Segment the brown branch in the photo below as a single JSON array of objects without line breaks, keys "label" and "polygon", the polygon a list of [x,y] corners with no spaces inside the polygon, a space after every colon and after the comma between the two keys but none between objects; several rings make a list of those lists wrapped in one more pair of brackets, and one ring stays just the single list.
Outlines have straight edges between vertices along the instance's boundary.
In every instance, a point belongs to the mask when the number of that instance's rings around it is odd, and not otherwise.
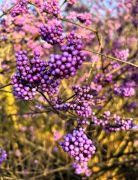
[{"label": "brown branch", "polygon": [[110,59],[120,62],[125,63],[127,64],[138,68],[138,65],[134,64],[130,62],[119,59],[114,57],[103,54],[95,51],[91,50],[84,49],[83,51],[85,51],[93,53],[107,58]]},{"label": "brown branch", "polygon": [[4,85],[0,87],[0,89],[2,89],[6,87],[13,85],[10,83],[11,84]]}]

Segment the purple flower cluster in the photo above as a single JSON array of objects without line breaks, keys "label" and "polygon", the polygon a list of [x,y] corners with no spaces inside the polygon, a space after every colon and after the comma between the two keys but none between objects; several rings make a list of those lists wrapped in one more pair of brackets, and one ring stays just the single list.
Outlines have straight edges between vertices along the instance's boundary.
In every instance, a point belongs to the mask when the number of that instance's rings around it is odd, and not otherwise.
[{"label": "purple flower cluster", "polygon": [[6,157],[7,159],[7,154],[5,150],[2,150],[0,147],[0,166],[4,160],[5,162]]},{"label": "purple flower cluster", "polygon": [[61,47],[62,53],[63,54],[54,54],[50,56],[48,63],[51,68],[52,75],[62,79],[65,78],[69,78],[70,76],[74,76],[81,65],[85,59],[85,56],[83,52],[82,51],[82,42],[79,36],[78,36],[73,32],[71,32],[67,37],[67,43]]},{"label": "purple flower cluster", "polygon": [[48,0],[44,2],[43,7],[43,12],[49,13],[49,14],[57,17],[60,13],[60,9],[58,3],[58,1],[56,0]]},{"label": "purple flower cluster", "polygon": [[40,33],[41,35],[43,40],[44,40],[48,43],[52,45],[59,44],[61,44],[62,43],[64,38],[63,35],[63,28],[61,22],[57,20],[55,20],[46,25],[41,26],[40,29]]},{"label": "purple flower cluster", "polygon": [[11,12],[11,16],[14,17],[15,17],[24,13],[27,13],[28,9],[27,8],[27,4],[28,4],[27,0],[20,0],[18,4],[14,6],[14,7]]},{"label": "purple flower cluster", "polygon": [[27,55],[27,52],[23,51],[19,51],[16,55],[17,67],[17,69],[15,73],[12,77],[12,82],[14,89],[14,93],[17,97],[22,99],[27,100],[33,99],[36,94],[37,91],[41,91],[49,93],[55,93],[57,89],[60,82],[59,80],[54,80],[50,73],[47,69],[48,66],[46,62],[41,60],[40,61],[40,57],[39,53],[36,53],[34,58],[33,58],[30,60]]}]

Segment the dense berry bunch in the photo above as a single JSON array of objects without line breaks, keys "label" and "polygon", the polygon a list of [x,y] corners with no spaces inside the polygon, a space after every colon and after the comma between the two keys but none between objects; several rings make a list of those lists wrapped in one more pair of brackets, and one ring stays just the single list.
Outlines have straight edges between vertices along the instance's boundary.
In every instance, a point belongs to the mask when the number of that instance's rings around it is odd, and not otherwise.
[{"label": "dense berry bunch", "polygon": [[12,81],[14,89],[14,94],[19,98],[27,100],[32,99],[33,99],[37,91],[41,91],[49,93],[55,93],[56,89],[60,83],[59,80],[56,80],[56,81],[51,77],[51,73],[47,70],[48,65],[47,64],[45,61],[40,60],[39,53],[38,54],[36,53],[34,58],[30,60],[27,55],[27,52],[23,51],[21,51],[16,54],[17,65],[17,69],[16,73],[12,76]]},{"label": "dense berry bunch", "polygon": [[44,2],[43,7],[43,11],[50,14],[51,15],[58,16],[60,13],[60,9],[58,3],[58,1],[56,0],[48,0]]},{"label": "dense berry bunch", "polygon": [[70,35],[67,36],[67,42],[63,47],[62,45],[61,51],[62,49],[62,54],[55,54],[51,55],[48,63],[51,68],[52,74],[53,75],[57,77],[62,79],[65,78],[70,78],[68,77],[73,76],[77,73],[76,72],[85,59],[85,55],[84,54],[81,50],[82,50],[82,42],[80,38],[73,32],[71,32]]},{"label": "dense berry bunch", "polygon": [[0,166],[4,160],[5,162],[6,157],[7,159],[7,154],[5,150],[2,150],[0,147]]},{"label": "dense berry bunch", "polygon": [[63,41],[63,28],[60,21],[54,20],[53,22],[52,20],[49,24],[41,26],[40,29],[40,33],[42,37],[42,39],[46,41],[48,43],[53,45],[57,44],[61,44]]},{"label": "dense berry bunch", "polygon": [[70,156],[74,158],[75,162],[88,162],[88,160],[93,156],[91,155],[95,154],[95,151],[96,149],[93,143],[86,135],[84,131],[85,130],[81,128],[77,129],[74,129],[71,135],[70,133],[64,137],[64,142],[60,142],[60,144],[65,152],[67,152],[69,155]]},{"label": "dense berry bunch", "polygon": [[18,4],[14,6],[14,7],[11,12],[11,14],[14,18],[15,17],[19,15],[22,15],[23,13],[27,13],[28,9],[27,10],[27,5],[28,1],[26,0],[20,0]]}]

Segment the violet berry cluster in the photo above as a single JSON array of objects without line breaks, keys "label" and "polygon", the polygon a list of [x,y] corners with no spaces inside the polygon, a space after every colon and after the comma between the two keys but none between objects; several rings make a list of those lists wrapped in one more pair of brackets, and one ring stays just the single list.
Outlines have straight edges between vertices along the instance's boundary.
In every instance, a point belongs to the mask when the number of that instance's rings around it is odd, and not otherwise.
[{"label": "violet berry cluster", "polygon": [[66,79],[72,76],[76,75],[77,70],[79,69],[81,65],[84,61],[85,60],[85,56],[83,52],[82,51],[82,42],[79,36],[78,36],[73,32],[71,32],[67,37],[67,43],[61,47],[61,54],[52,54],[49,59],[48,63],[51,68],[52,74],[52,75],[57,77],[58,78],[62,78],[60,79],[66,78]]},{"label": "violet berry cluster", "polygon": [[92,115],[92,111],[91,106],[89,102],[81,102],[83,101],[79,102],[75,102],[73,101],[71,102],[70,102],[68,106],[69,106],[69,110],[74,110],[78,116],[86,118],[90,117]]},{"label": "violet berry cluster", "polygon": [[136,85],[134,81],[124,81],[121,85],[115,84],[114,87],[114,92],[115,94],[120,96],[123,97],[130,97],[135,95],[135,87]]},{"label": "violet berry cluster", "polygon": [[133,122],[133,118],[124,119],[119,116],[115,114],[111,115],[111,112],[109,111],[105,111],[102,116],[98,118],[94,113],[93,113],[91,121],[92,125],[99,126],[104,130],[108,132],[115,132],[119,131],[128,130],[136,127],[136,126]]},{"label": "violet berry cluster", "polygon": [[58,1],[56,0],[46,0],[48,1],[44,1],[43,8],[43,12],[45,12],[49,14],[50,15],[57,16],[55,17],[59,16],[60,12],[60,7],[59,9]]},{"label": "violet berry cluster", "polygon": [[[85,133],[85,130],[82,128],[76,128],[78,129],[74,129],[72,133],[70,133],[65,136],[64,137],[64,142],[60,142],[60,144],[64,151],[68,153],[69,156],[73,157],[75,164],[74,163],[74,168],[77,169],[76,171],[78,172],[78,168],[79,169],[81,168],[76,165],[83,164],[87,164],[87,163],[91,157],[95,154],[96,148],[93,143],[92,140],[89,139]],[[82,173],[81,171],[80,173]]]},{"label": "violet berry cluster", "polygon": [[33,99],[37,92],[37,91],[41,91],[49,93],[55,93],[60,82],[59,80],[54,80],[50,73],[47,69],[48,65],[47,65],[46,61],[44,61],[40,60],[40,56],[39,53],[36,53],[34,57],[35,58],[30,59],[28,58],[27,53],[26,51],[20,51],[16,53],[16,55],[17,69],[15,73],[12,77],[12,82],[14,90],[13,91],[16,97],[26,100],[28,100]]},{"label": "violet berry cluster", "polygon": [[109,125],[105,127],[105,130],[109,132],[115,132],[124,130],[128,131],[127,130],[137,127],[136,126],[133,122],[133,118],[126,119],[122,119],[121,117],[116,115],[115,113],[112,118],[113,122],[113,124],[109,124]]},{"label": "violet berry cluster", "polygon": [[79,163],[74,162],[72,165],[72,166],[75,170],[75,174],[81,175],[79,174],[84,175],[88,177],[91,176],[92,172],[91,169],[88,168],[88,166],[87,162]]},{"label": "violet berry cluster", "polygon": [[17,5],[15,5],[11,12],[11,16],[14,17],[15,17],[22,14],[27,13],[28,9],[27,8],[28,1],[26,0],[19,0],[19,4],[18,2]]},{"label": "violet berry cluster", "polygon": [[56,103],[55,105],[55,109],[62,111],[75,111],[76,114],[81,117],[87,118],[91,116],[92,115],[92,111],[91,106],[89,102],[82,102],[84,101],[79,102],[74,100],[68,103]]},{"label": "violet berry cluster", "polygon": [[92,101],[95,95],[96,97],[98,93],[98,88],[97,90],[94,86],[94,84],[89,85],[91,86],[85,85],[81,86],[81,87],[77,85],[72,87],[73,90],[75,94],[77,99],[80,101],[87,101],[85,102],[89,101]]},{"label": "violet berry cluster", "polygon": [[44,25],[40,27],[40,34],[43,40],[52,45],[59,44],[61,44],[62,43],[64,38],[63,35],[63,28],[61,22],[57,20],[54,20],[52,21],[46,25],[45,23]]},{"label": "violet berry cluster", "polygon": [[102,87],[99,85],[95,83],[91,83],[90,86],[86,85],[80,86],[77,85],[72,87],[72,89],[74,93],[74,99],[69,102],[64,103],[60,102],[56,102],[55,104],[55,108],[58,110],[63,111],[75,111],[76,114],[80,117],[87,118],[91,117],[93,113],[92,110],[93,108],[96,104],[99,99],[100,101],[100,97],[98,97],[98,93],[99,93]]}]

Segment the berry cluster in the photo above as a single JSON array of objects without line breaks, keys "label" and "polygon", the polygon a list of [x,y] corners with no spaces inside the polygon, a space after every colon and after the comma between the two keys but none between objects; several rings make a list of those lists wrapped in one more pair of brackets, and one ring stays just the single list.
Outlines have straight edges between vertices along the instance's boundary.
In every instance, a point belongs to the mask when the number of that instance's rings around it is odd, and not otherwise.
[{"label": "berry cluster", "polygon": [[106,83],[109,83],[110,82],[111,84],[112,80],[112,75],[111,74],[107,74],[97,73],[93,79],[94,84],[96,85],[95,88],[95,90],[96,88],[98,92],[99,91],[102,89],[102,85]]},{"label": "berry cluster", "polygon": [[5,162],[6,157],[7,159],[7,154],[5,150],[2,150],[0,147],[0,166],[4,160]]},{"label": "berry cluster", "polygon": [[72,88],[75,93],[77,99],[81,101],[88,101],[93,100],[93,97],[97,95],[97,90],[92,86],[84,85],[81,87],[77,85],[75,86],[72,87]]},{"label": "berry cluster", "polygon": [[57,77],[58,78],[62,78],[60,79],[66,78],[70,78],[68,77],[73,76],[77,73],[76,72],[85,59],[85,56],[83,52],[82,51],[82,42],[79,36],[78,36],[73,32],[71,32],[67,37],[67,43],[61,47],[62,53],[63,54],[55,54],[51,55],[49,60],[48,63],[51,68],[52,74],[53,75]]},{"label": "berry cluster", "polygon": [[114,123],[112,124],[114,125],[111,124],[105,127],[105,130],[109,132],[114,132],[124,130],[128,130],[133,128],[134,126],[135,128],[135,124],[133,123],[133,119],[132,118],[124,120],[125,119],[123,119],[119,116],[117,116],[116,114],[112,116],[114,117],[112,118]]},{"label": "berry cluster", "polygon": [[55,80],[51,77],[51,73],[47,70],[48,65],[47,64],[45,61],[40,60],[40,56],[39,53],[36,53],[34,58],[30,60],[27,55],[27,52],[23,51],[19,51],[16,55],[17,66],[17,70],[15,74],[12,77],[12,81],[14,89],[14,93],[17,97],[22,99],[27,100],[33,99],[36,94],[37,91],[43,91],[49,93],[55,93],[58,86],[60,82],[59,80]]},{"label": "berry cluster", "polygon": [[65,152],[67,152],[69,155],[73,157],[76,162],[82,162],[80,163],[87,162],[91,158],[94,153],[95,155],[95,151],[96,149],[92,141],[89,139],[88,138],[85,133],[84,129],[80,128],[76,129],[74,129],[71,135],[70,133],[65,136],[64,137],[64,142],[60,142],[60,144]]},{"label": "berry cluster", "polygon": [[87,102],[72,101],[68,103],[66,103],[62,104],[64,103],[58,104],[56,102],[55,107],[56,109],[61,111],[65,111],[74,110],[78,116],[80,116],[86,118],[90,117],[92,114],[92,112],[90,104]]},{"label": "berry cluster", "polygon": [[77,119],[78,127],[84,128],[82,129],[86,130],[88,126],[89,124],[90,126],[90,121],[87,121],[89,120],[84,118],[82,119],[77,118],[79,119]]},{"label": "berry cluster", "polygon": [[72,110],[74,110],[78,116],[80,116],[86,118],[90,117],[92,114],[92,112],[90,104],[87,102],[78,102],[74,103],[76,102],[71,102],[69,105],[69,109]]},{"label": "berry cluster", "polygon": [[18,4],[14,6],[14,7],[11,12],[11,16],[14,17],[15,17],[24,13],[27,13],[28,9],[27,8],[27,2],[28,4],[27,0],[20,0]]},{"label": "berry cluster", "polygon": [[40,29],[40,33],[42,37],[43,40],[52,45],[59,44],[61,44],[63,42],[63,38],[64,40],[62,33],[63,35],[63,28],[60,21],[55,20],[46,25],[41,26]]},{"label": "berry cluster", "polygon": [[83,174],[88,177],[92,174],[92,173],[91,169],[88,168],[87,163],[88,162],[84,162],[82,163],[73,163],[72,166],[75,170],[75,174]]},{"label": "berry cluster", "polygon": [[43,12],[49,13],[49,14],[57,17],[60,13],[60,9],[58,3],[58,1],[56,0],[48,0],[44,2],[43,7]]},{"label": "berry cluster", "polygon": [[114,92],[115,94],[120,96],[123,97],[123,96],[126,97],[130,97],[135,95],[135,88],[132,86],[128,84],[124,84],[124,83],[121,85],[115,84],[114,87]]},{"label": "berry cluster", "polygon": [[93,112],[92,120],[92,124],[97,125],[95,126],[99,126],[101,127],[108,132],[114,132],[124,130],[128,130],[135,127],[136,126],[133,122],[133,119],[132,118],[128,119],[125,119],[127,120],[120,118],[122,117],[118,116],[115,114],[112,116],[110,112],[111,111],[108,111],[104,112],[102,116],[99,119]]},{"label": "berry cluster", "polygon": [[[109,115],[106,115],[106,117],[105,117],[105,114],[101,118],[99,118],[95,115],[95,113],[93,113],[93,115],[92,115],[92,119],[91,119],[92,124],[96,125],[96,126],[105,127],[105,125],[107,125],[109,122],[108,120],[109,120]],[[106,113],[106,112],[105,112]]]}]

